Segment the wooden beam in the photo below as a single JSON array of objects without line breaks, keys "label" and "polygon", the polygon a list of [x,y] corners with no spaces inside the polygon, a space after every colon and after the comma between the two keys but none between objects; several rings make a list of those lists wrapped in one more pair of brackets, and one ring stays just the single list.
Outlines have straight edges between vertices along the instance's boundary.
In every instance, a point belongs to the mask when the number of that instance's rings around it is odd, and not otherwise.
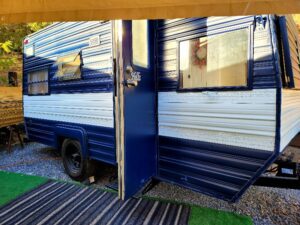
[{"label": "wooden beam", "polygon": [[0,0],[0,22],[5,23],[15,23],[41,21],[70,21],[93,20],[122,19],[146,19],[175,18],[190,17],[213,16],[227,16],[242,15],[265,14],[288,14],[300,12],[300,0],[220,0],[165,0],[129,0],[125,1],[121,0],[103,0],[99,1],[95,0],[63,0]]}]

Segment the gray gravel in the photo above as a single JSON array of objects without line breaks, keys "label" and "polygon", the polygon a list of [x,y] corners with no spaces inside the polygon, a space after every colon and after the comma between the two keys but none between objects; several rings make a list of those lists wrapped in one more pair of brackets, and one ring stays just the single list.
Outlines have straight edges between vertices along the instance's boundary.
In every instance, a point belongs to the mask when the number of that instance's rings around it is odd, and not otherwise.
[{"label": "gray gravel", "polygon": [[71,179],[65,174],[62,162],[60,157],[58,153],[53,149],[44,145],[36,143],[30,143],[26,145],[24,149],[17,145],[13,147],[12,153],[8,154],[4,147],[0,147],[0,170],[4,170],[17,173],[21,173],[31,175],[35,175],[61,180],[71,181]]},{"label": "gray gravel", "polygon": [[[220,210],[230,211],[245,215],[249,215],[253,218],[254,224],[266,225],[281,224],[285,224],[290,225],[295,224],[300,224],[300,190],[284,189],[265,187],[253,186],[248,189],[238,203],[230,203],[220,200],[169,184],[162,182],[146,194],[149,196],[168,199]],[[8,154],[4,149],[0,147],[0,170],[4,170],[8,171],[33,175],[37,175],[56,179],[70,181],[71,179],[65,174],[62,163],[58,153],[54,150],[46,146],[35,143],[26,144],[25,150],[18,146],[14,146],[12,154]],[[104,187],[105,184],[109,182],[109,176],[115,172],[110,168],[102,169],[101,179],[97,182],[97,186]]]},{"label": "gray gravel", "polygon": [[161,183],[146,194],[153,197],[158,197],[166,199],[174,200],[191,204],[222,210],[235,212],[239,214],[252,216],[254,224],[285,224],[290,225],[295,224],[300,224],[300,190],[285,189],[265,187],[255,186],[250,187],[243,196],[237,203],[230,203],[204,195],[166,183]]}]

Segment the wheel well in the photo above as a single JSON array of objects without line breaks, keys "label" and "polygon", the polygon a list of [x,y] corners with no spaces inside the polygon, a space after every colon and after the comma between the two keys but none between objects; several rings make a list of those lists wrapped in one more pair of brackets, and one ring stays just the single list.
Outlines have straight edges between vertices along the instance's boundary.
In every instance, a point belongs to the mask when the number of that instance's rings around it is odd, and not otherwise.
[{"label": "wheel well", "polygon": [[57,139],[57,148],[60,153],[62,150],[62,148],[63,142],[67,139],[69,138],[62,136],[58,136]]}]

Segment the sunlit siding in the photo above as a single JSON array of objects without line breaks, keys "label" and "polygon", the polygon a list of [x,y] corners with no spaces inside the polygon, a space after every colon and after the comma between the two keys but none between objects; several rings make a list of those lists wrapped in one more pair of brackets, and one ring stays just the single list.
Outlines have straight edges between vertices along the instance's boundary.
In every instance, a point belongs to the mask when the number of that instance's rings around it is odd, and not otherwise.
[{"label": "sunlit siding", "polygon": [[[35,71],[47,68],[49,71],[50,88],[51,94],[62,93],[87,92],[111,92],[113,87],[112,70],[112,25],[110,21],[96,22],[74,22],[56,23],[45,29],[27,37],[26,39],[29,43],[26,45],[34,44],[35,53],[34,57],[24,58],[24,94],[27,94],[27,74],[31,71]],[[58,69],[55,65],[57,57],[72,53],[74,53],[82,51],[82,60],[83,64],[82,69],[82,79],[70,81],[59,81],[53,77]],[[100,36],[100,45],[97,45],[90,47],[89,44],[90,39],[96,36]]]},{"label": "sunlit siding", "polygon": [[[158,96],[159,146],[158,167],[158,178],[216,197],[232,201],[237,200],[244,192],[275,158],[277,114],[278,92],[279,63],[276,53],[277,49],[274,17],[268,15],[261,17],[250,16],[236,17],[217,17],[170,20],[159,21],[157,33],[157,54]],[[253,39],[250,50],[253,56],[249,62],[251,64],[250,75],[252,82],[252,90],[210,91],[177,91],[178,83],[178,50],[179,40],[193,39],[203,35],[211,35],[242,28],[246,28],[253,25]]]},{"label": "sunlit siding", "polygon": [[159,135],[202,141],[227,145],[238,146],[247,148],[274,151],[275,138],[276,110],[276,89],[261,90],[231,92],[211,92],[189,93],[163,92],[159,93]]},{"label": "sunlit siding", "polygon": [[[256,22],[256,17],[252,16],[245,16],[243,17],[215,17],[192,19],[183,19],[159,21],[157,33],[157,50],[158,54],[157,63],[157,67],[159,91],[158,99],[159,119],[159,135],[182,138],[188,139],[255,149],[274,151],[275,142],[276,114],[276,77],[277,73],[273,50],[272,39],[269,18],[267,15],[265,23],[261,24]],[[251,48],[249,51],[253,51],[253,64],[249,74],[252,78],[253,84],[253,90],[247,91],[240,91],[220,92],[216,91],[200,92],[177,92],[178,80],[178,40],[185,39],[190,39],[205,35],[212,35],[221,33],[232,30],[249,27],[250,25],[254,25],[253,40]]]},{"label": "sunlit siding", "polygon": [[[112,47],[112,26],[111,21],[94,21],[90,22],[65,22],[55,23],[27,37],[23,47],[34,45],[34,57],[24,57],[24,78],[23,82],[24,90],[24,111],[27,134],[31,140],[54,146],[57,138],[56,129],[56,125],[72,126],[84,131],[87,141],[88,157],[112,164],[116,163],[115,153],[114,136],[113,95]],[[56,64],[57,58],[67,55],[81,52],[82,63],[81,72],[81,78],[72,80],[59,80],[54,76],[58,69]],[[34,71],[45,70],[46,68],[49,72],[49,93],[46,95],[32,96],[28,95],[27,80],[28,73]],[[94,44],[90,44],[91,38],[99,37],[99,43]]]},{"label": "sunlit siding", "polygon": [[282,96],[281,117],[281,137],[280,150],[282,151],[289,143],[300,131],[300,91],[284,89],[282,91]]},{"label": "sunlit siding", "polygon": [[[175,91],[178,83],[178,40],[185,39],[192,39],[201,36],[217,34],[232,30],[249,27],[251,24],[255,25],[255,17],[251,16],[245,16],[243,17],[220,17],[198,18],[189,19],[163,20],[158,22],[156,35],[157,37],[157,70],[159,91]],[[273,59],[273,52],[270,31],[270,23],[267,22],[263,25],[256,24],[253,39],[253,60],[253,88],[276,88],[276,71]]]}]

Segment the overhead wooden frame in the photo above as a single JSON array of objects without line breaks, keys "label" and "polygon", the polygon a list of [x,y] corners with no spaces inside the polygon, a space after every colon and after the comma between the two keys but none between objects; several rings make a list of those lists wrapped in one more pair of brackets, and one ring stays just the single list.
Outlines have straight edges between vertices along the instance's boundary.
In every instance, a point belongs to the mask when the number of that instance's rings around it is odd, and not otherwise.
[{"label": "overhead wooden frame", "polygon": [[14,23],[44,21],[71,21],[94,20],[119,19],[150,19],[175,18],[209,16],[226,16],[241,15],[264,14],[288,14],[300,12],[300,0],[184,0],[114,0],[59,0],[0,0],[0,23]]}]

